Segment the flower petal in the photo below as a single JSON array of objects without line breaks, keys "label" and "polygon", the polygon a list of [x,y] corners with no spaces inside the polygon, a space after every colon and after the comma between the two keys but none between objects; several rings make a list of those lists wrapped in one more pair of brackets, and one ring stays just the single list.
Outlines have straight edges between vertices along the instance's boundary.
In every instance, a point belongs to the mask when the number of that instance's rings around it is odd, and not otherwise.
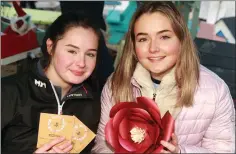
[{"label": "flower petal", "polygon": [[118,129],[121,122],[124,117],[126,117],[128,109],[122,109],[118,111],[115,115],[113,119],[113,128],[117,128]]},{"label": "flower petal", "polygon": [[119,142],[121,146],[125,149],[130,152],[133,152],[137,150],[136,147],[135,143],[129,140],[124,139],[120,136],[118,136]]},{"label": "flower petal", "polygon": [[106,125],[105,130],[105,138],[108,143],[115,149],[119,149],[121,147],[118,141],[118,132],[115,132],[112,126],[112,123],[113,119],[110,119]]},{"label": "flower petal", "polygon": [[150,147],[151,146],[154,144],[151,139],[149,134],[146,134],[145,139],[144,138],[143,142],[140,143],[141,145],[137,151],[140,153],[145,153]]},{"label": "flower petal", "polygon": [[157,125],[155,126],[156,128],[155,135],[151,136],[154,141],[155,144],[159,142],[157,141],[161,141],[158,139],[162,137],[161,135],[163,134],[160,134],[164,131]]},{"label": "flower petal", "polygon": [[130,130],[128,117],[124,117],[119,126],[119,132],[120,136],[124,139],[130,139]]},{"label": "flower petal", "polygon": [[[150,146],[149,148],[145,151],[145,153],[155,153],[153,152],[156,149],[156,145],[153,144],[153,145]],[[161,153],[159,152],[159,153]],[[155,152],[156,153],[156,152]]]},{"label": "flower petal", "polygon": [[120,149],[116,150],[114,154],[121,153],[125,154],[123,153],[129,153],[129,151],[125,150],[122,146]]},{"label": "flower petal", "polygon": [[146,132],[147,128],[148,130],[147,123],[145,123],[137,121],[129,121],[129,128],[130,130],[135,127],[137,127],[145,130]]},{"label": "flower petal", "polygon": [[163,145],[161,145],[157,147],[152,153],[161,153],[161,150],[164,148]]},{"label": "flower petal", "polygon": [[130,114],[130,116],[128,118],[129,121],[135,121],[140,122],[147,123],[147,121],[139,116],[132,114]]},{"label": "flower petal", "polygon": [[122,102],[120,103],[119,103],[113,106],[110,112],[110,118],[113,118],[116,113],[120,110],[125,108],[129,109],[127,108],[141,108],[143,107],[135,102]]},{"label": "flower petal", "polygon": [[160,115],[160,111],[157,105],[154,100],[151,99],[146,97],[137,97],[137,101],[139,105],[140,104],[144,105],[148,108],[152,108],[153,109]]},{"label": "flower petal", "polygon": [[[128,118],[125,117],[122,121],[120,125],[119,130],[120,137],[124,140],[126,141],[122,144],[120,141],[120,145],[125,148],[126,150],[131,151],[133,150],[127,149],[128,148],[123,146],[126,146],[127,144],[131,144],[132,146],[132,148],[139,149],[144,149],[144,151],[148,148],[146,144],[148,143],[152,144],[152,141],[150,137],[147,138],[146,141],[142,143],[142,141],[140,144],[136,143],[134,143],[131,139],[131,135],[130,130],[134,127],[138,127],[146,130],[148,127],[147,128],[146,123],[139,122],[135,121],[129,121]],[[144,146],[143,147],[143,143],[146,145]],[[124,129],[125,128],[127,129]]]},{"label": "flower petal", "polygon": [[147,111],[149,112],[153,119],[158,125],[161,129],[163,128],[161,122],[161,118],[154,109],[150,108],[148,108]]},{"label": "flower petal", "polygon": [[162,140],[168,141],[171,137],[171,135],[174,131],[174,119],[169,112],[168,110],[162,118],[162,124],[164,132],[163,131],[163,136]]},{"label": "flower petal", "polygon": [[154,100],[153,102],[153,100],[146,97],[137,97],[137,100],[138,104],[142,105],[140,106],[145,106],[144,110],[145,109],[148,113],[149,111],[149,113],[157,124],[162,128],[161,122],[161,118],[160,111],[158,107],[155,102]]},{"label": "flower petal", "polygon": [[138,117],[142,118],[147,121],[153,121],[152,117],[150,115],[146,110],[139,108],[132,108],[131,111],[131,115],[134,115]]},{"label": "flower petal", "polygon": [[147,124],[147,133],[149,134],[150,138],[154,144],[157,142],[157,138],[159,137],[160,133],[160,129],[158,125],[153,125]]}]

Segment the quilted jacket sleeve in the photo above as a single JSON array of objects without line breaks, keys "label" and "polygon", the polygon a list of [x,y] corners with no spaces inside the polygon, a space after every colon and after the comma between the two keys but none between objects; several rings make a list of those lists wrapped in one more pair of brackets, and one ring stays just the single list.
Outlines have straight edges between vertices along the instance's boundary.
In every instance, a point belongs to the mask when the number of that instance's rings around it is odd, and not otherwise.
[{"label": "quilted jacket sleeve", "polygon": [[109,119],[109,113],[112,107],[111,100],[111,90],[109,84],[109,80],[108,80],[103,89],[101,97],[101,114],[99,126],[96,137],[95,141],[95,145],[92,150],[92,153],[112,153],[111,149],[108,146],[105,140],[105,126]]},{"label": "quilted jacket sleeve", "polygon": [[224,81],[222,81],[217,88],[218,94],[217,93],[218,100],[217,104],[216,102],[214,117],[211,123],[204,136],[201,147],[191,146],[185,145],[181,145],[181,152],[184,153],[235,153],[235,113],[234,104],[227,85],[226,85]]}]

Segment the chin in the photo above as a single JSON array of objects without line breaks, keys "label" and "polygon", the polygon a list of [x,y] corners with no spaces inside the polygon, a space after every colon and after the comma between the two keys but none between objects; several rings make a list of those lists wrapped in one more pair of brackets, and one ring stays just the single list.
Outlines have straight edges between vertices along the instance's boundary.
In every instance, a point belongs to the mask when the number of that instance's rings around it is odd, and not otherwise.
[{"label": "chin", "polygon": [[165,68],[151,71],[154,73],[157,74],[165,74],[169,72],[172,68],[172,67],[168,68]]},{"label": "chin", "polygon": [[155,67],[155,68],[151,67],[152,68],[148,68],[149,71],[156,74],[161,74],[165,72],[165,71],[169,69],[165,68],[163,68]]},{"label": "chin", "polygon": [[152,71],[152,70],[149,72],[156,74],[161,74],[165,71]]},{"label": "chin", "polygon": [[68,81],[72,84],[79,84],[85,81],[84,79],[79,79],[81,80],[76,79],[74,80],[73,80]]},{"label": "chin", "polygon": [[163,72],[163,70],[158,68],[154,68],[152,67],[150,68],[150,67],[147,69],[151,72],[155,73],[159,73]]}]

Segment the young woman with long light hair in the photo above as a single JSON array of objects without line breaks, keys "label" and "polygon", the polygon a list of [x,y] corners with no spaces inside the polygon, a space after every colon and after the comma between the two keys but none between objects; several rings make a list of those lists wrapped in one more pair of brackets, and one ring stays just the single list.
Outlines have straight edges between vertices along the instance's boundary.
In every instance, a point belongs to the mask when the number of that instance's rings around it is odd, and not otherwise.
[{"label": "young woman with long light hair", "polygon": [[135,101],[136,97],[140,96],[144,96],[154,99],[159,108],[162,116],[168,109],[175,119],[175,132],[172,136],[172,141],[168,142],[162,141],[161,144],[167,148],[161,152],[166,153],[196,153],[229,152],[234,152],[235,138],[235,111],[233,105],[233,101],[228,88],[224,81],[215,74],[200,64],[198,55],[195,46],[183,17],[172,2],[145,2],[137,10],[131,21],[124,48],[123,53],[117,68],[104,87],[101,99],[102,106],[102,112],[95,146],[93,152],[98,153],[111,152],[112,150],[106,145],[104,137],[104,129],[106,124],[109,119],[109,112],[114,104],[125,101]]}]

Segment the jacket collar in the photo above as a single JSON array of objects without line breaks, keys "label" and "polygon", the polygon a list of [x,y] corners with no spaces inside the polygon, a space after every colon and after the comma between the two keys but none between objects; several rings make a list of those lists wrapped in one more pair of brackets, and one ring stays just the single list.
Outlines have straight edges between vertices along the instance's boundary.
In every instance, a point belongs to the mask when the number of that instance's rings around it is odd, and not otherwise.
[{"label": "jacket collar", "polygon": [[[33,91],[34,91],[37,98],[41,99],[46,102],[51,102],[49,101],[55,100],[55,95],[53,91],[52,86],[49,80],[46,76],[40,63],[40,60],[34,62],[31,70],[31,77],[29,81]],[[62,102],[71,99],[76,99],[93,98],[91,91],[91,90],[86,84],[82,83],[83,84],[73,85],[71,89],[65,97],[61,99]],[[61,87],[57,86],[54,86],[56,90],[56,92],[59,98],[61,98]]]},{"label": "jacket collar", "polygon": [[177,97],[177,90],[175,78],[175,67],[168,73],[162,78],[160,85],[156,88],[154,88],[154,85],[151,79],[151,76],[149,72],[139,63],[137,63],[131,82],[132,84],[140,89],[141,93],[141,95],[152,98],[154,93],[156,94],[156,98],[155,100],[157,104],[159,107],[161,115],[162,117],[168,110],[175,119],[180,112],[182,108],[176,107],[177,108],[174,107],[176,103]]}]

